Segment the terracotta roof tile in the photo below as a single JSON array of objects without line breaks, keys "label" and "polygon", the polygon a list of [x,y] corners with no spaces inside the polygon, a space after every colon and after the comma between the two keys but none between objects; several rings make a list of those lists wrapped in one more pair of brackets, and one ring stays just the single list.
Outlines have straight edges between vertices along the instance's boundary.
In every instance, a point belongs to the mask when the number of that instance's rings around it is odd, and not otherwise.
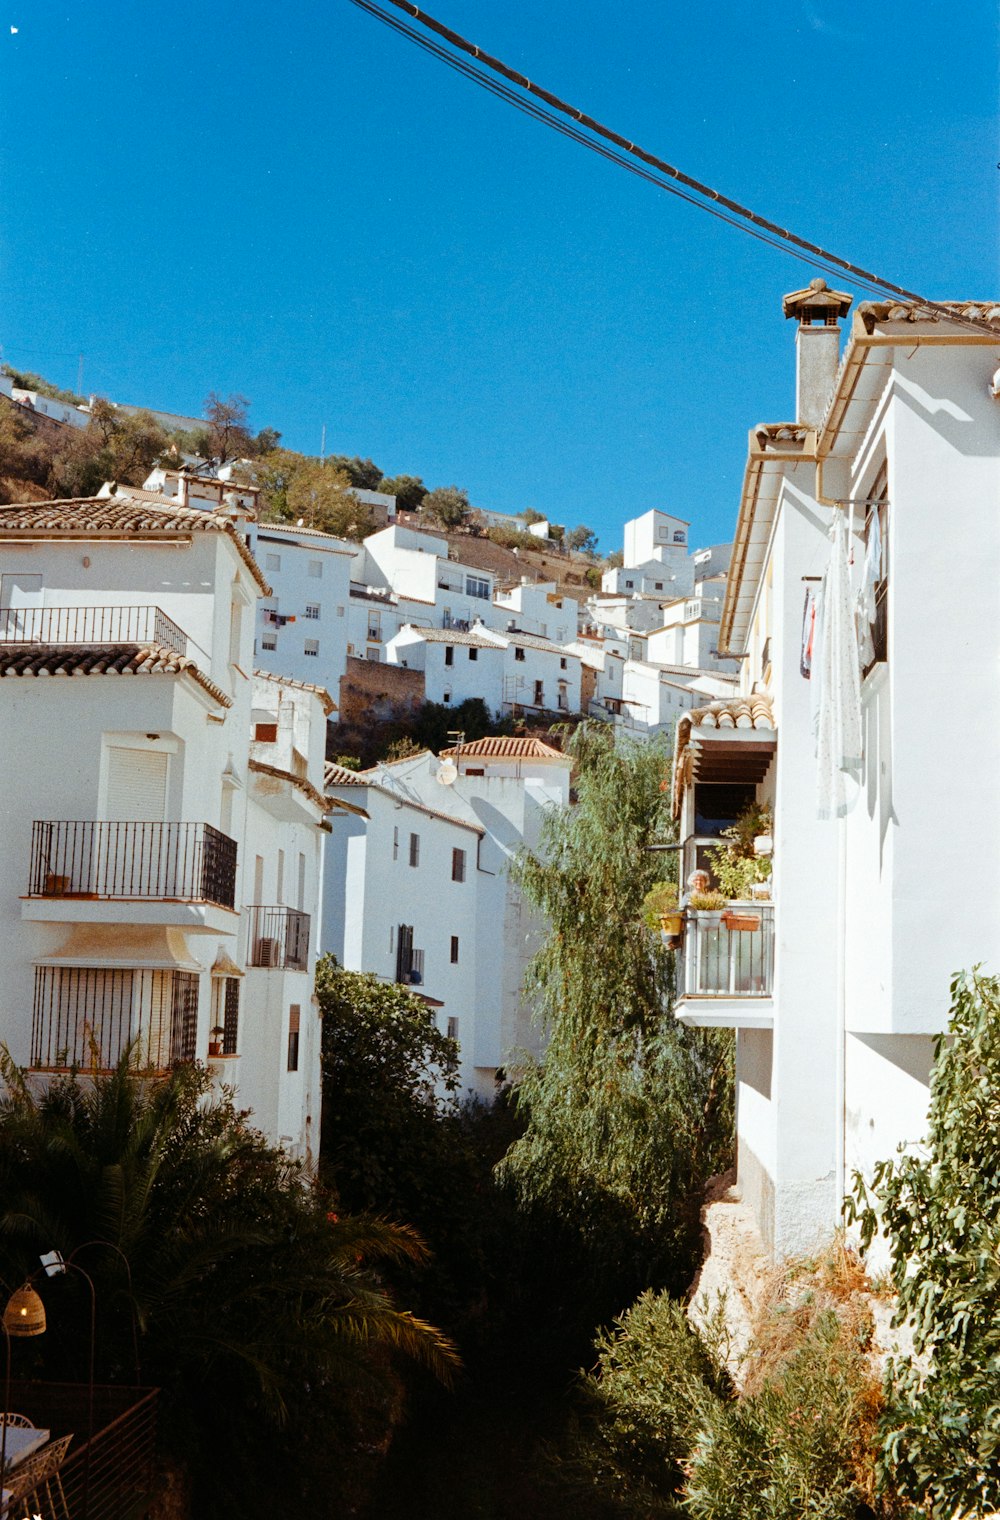
[{"label": "terracotta roof tile", "polygon": [[337,705],[327,689],[319,685],[304,682],[298,679],[259,669],[254,669],[254,676],[280,685],[312,693],[318,697],[322,703],[327,716],[338,710]]},{"label": "terracotta roof tile", "polygon": [[773,733],[776,728],[770,694],[756,691],[748,696],[740,695],[712,702],[702,707],[685,712],[678,718],[673,773],[673,800],[675,817],[679,814],[684,788],[692,779],[690,741],[692,733],[697,730],[756,729]]},{"label": "terracotta roof tile", "polygon": [[417,633],[428,642],[463,645],[481,648],[487,648],[502,651],[505,647],[498,636],[491,637],[486,629],[481,630],[477,629],[466,632],[455,629],[429,628],[406,624],[400,633],[408,629]]},{"label": "terracotta roof tile", "polygon": [[231,707],[232,701],[190,658],[166,647],[154,645],[119,644],[85,647],[77,646],[37,645],[0,647],[0,677],[33,676],[132,675],[189,675],[222,706]]},{"label": "terracotta roof tile", "polygon": [[68,536],[139,535],[200,531],[224,533],[231,538],[264,594],[271,595],[272,591],[243,538],[229,518],[212,510],[184,507],[163,496],[160,505],[149,500],[150,493],[145,491],[133,498],[128,487],[120,487],[115,496],[18,503],[0,506],[0,538],[7,534],[24,537],[40,534],[64,534]]},{"label": "terracotta roof tile", "polygon": [[[536,738],[528,737],[496,736],[473,741],[461,746],[461,758],[488,758],[504,760],[554,759],[569,762],[569,758],[559,750]],[[456,747],[441,751],[441,755],[456,756],[459,752]]]},{"label": "terracotta roof tile", "polygon": [[324,773],[325,785],[330,786],[364,786],[368,784],[356,771],[329,761],[325,766]]},{"label": "terracotta roof tile", "polygon": [[[939,312],[911,302],[867,301],[858,304],[857,313],[870,333],[879,322],[898,321],[914,322],[947,320]],[[956,316],[981,322],[1000,328],[1000,303],[993,301],[947,301],[936,304],[945,307]]]}]

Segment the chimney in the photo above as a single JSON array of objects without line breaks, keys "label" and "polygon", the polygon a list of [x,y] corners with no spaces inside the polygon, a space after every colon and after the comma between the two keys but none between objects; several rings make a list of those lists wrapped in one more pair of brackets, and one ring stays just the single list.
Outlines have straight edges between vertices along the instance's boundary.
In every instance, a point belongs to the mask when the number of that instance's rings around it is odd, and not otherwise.
[{"label": "chimney", "polygon": [[815,427],[821,423],[832,395],[839,362],[840,319],[846,316],[852,303],[851,295],[829,289],[823,278],[814,278],[806,289],[790,293],[783,298],[784,317],[798,319],[796,339],[796,422]]}]

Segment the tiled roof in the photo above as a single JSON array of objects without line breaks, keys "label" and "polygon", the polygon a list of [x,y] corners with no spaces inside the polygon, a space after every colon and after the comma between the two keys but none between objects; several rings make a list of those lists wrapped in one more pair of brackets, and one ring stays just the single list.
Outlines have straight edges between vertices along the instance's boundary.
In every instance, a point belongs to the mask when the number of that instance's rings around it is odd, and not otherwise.
[{"label": "tiled roof", "polygon": [[[291,522],[282,522],[258,521],[258,536],[268,536],[272,533],[298,535],[329,541],[321,546],[329,552],[339,553],[353,558],[357,555],[360,546],[352,546],[339,537],[320,529],[304,526]],[[233,487],[236,491],[242,488]]]},{"label": "tiled roof", "polygon": [[163,675],[188,674],[222,706],[231,707],[232,701],[190,658],[165,647],[115,644],[95,647],[42,645],[0,647],[0,676]]},{"label": "tiled roof", "polygon": [[775,726],[772,704],[769,694],[761,692],[745,696],[735,696],[713,702],[682,714],[678,720],[673,773],[673,795],[674,815],[678,816],[685,787],[692,779],[692,753],[689,743],[693,730],[759,730],[773,734]]},{"label": "tiled roof", "polygon": [[[921,322],[946,320],[940,312],[914,303],[865,301],[859,304],[856,310],[870,333],[878,323],[889,321]],[[1000,328],[1000,302],[962,301],[936,302],[958,317],[982,322]]]},{"label": "tiled roof", "polygon": [[331,800],[324,796],[305,778],[296,776],[291,772],[256,759],[249,759],[248,766],[250,771],[286,782],[300,791],[326,813],[332,805]]},{"label": "tiled roof", "polygon": [[338,710],[337,705],[326,688],[319,685],[308,683],[297,679],[260,669],[254,669],[254,676],[274,683],[279,685],[309,692],[317,696],[323,704],[325,714],[328,716],[333,712]]},{"label": "tiled roof", "polygon": [[403,626],[417,633],[428,642],[463,645],[475,647],[502,650],[504,646],[498,636],[489,637],[487,629],[464,632],[456,629],[426,628],[408,624]]},{"label": "tiled roof", "polygon": [[157,504],[149,500],[150,493],[144,491],[134,499],[129,495],[130,487],[120,487],[115,496],[18,503],[0,507],[0,538],[7,534],[23,537],[39,534],[64,534],[68,536],[137,535],[199,531],[226,533],[231,538],[264,594],[270,595],[271,591],[246,543],[229,518],[212,510],[181,506],[164,495]]},{"label": "tiled roof", "polygon": [[517,630],[505,630],[501,637],[513,644],[564,656],[569,652],[564,647],[546,638]]},{"label": "tiled roof", "polygon": [[324,773],[324,778],[326,786],[364,786],[368,784],[356,771],[329,761],[325,766]]},{"label": "tiled roof", "polygon": [[[461,758],[487,758],[503,760],[555,759],[569,762],[569,758],[559,750],[536,738],[526,737],[496,736],[483,738],[461,746]],[[456,756],[459,752],[456,747],[441,751],[442,756]]]}]

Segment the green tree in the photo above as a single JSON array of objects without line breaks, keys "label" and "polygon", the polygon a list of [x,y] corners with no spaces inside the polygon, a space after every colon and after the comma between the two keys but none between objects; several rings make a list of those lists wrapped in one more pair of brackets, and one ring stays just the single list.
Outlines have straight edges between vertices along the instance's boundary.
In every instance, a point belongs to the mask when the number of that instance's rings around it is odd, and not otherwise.
[{"label": "green tree", "polygon": [[570,1315],[596,1311],[591,1324],[610,1317],[646,1286],[685,1289],[697,1258],[701,1196],[706,1178],[726,1165],[732,1149],[732,1047],[729,1035],[685,1029],[671,1014],[672,958],[642,924],[642,898],[661,872],[664,855],[648,853],[647,846],[669,835],[670,817],[663,785],[670,759],[662,745],[620,745],[602,725],[580,724],[566,746],[576,763],[577,806],[546,814],[538,853],[522,855],[512,873],[525,898],[547,921],[547,937],[529,970],[528,985],[550,1036],[544,1064],[527,1068],[519,1089],[529,1126],[502,1164],[501,1174],[523,1205],[560,1229],[573,1266],[560,1290]]},{"label": "green tree", "polygon": [[887,1414],[884,1433],[884,1468],[905,1495],[933,1520],[992,1515],[1000,1506],[1000,1255],[997,1244],[1000,1206],[1000,979],[974,971],[954,978],[948,1030],[936,1041],[926,1136],[918,1153],[903,1153],[876,1166],[870,1188],[857,1175],[849,1215],[860,1218],[865,1249],[881,1229],[887,1238],[896,1298],[894,1326],[908,1328],[913,1354],[890,1360],[886,1370]]},{"label": "green tree", "polygon": [[423,513],[444,528],[456,528],[463,525],[471,510],[467,493],[456,486],[445,486],[431,491],[424,497],[421,507]]},{"label": "green tree", "polygon": [[128,413],[97,397],[93,404],[91,418],[85,430],[75,430],[51,456],[48,484],[54,495],[74,497],[92,495],[107,481],[140,486],[152,467],[168,448],[170,440],[149,412]]},{"label": "green tree", "polygon": [[48,474],[49,460],[44,444],[18,406],[3,399],[0,403],[0,500],[9,501],[17,499],[16,483],[26,480],[40,484],[44,482]]},{"label": "green tree", "polygon": [[360,501],[346,474],[332,467],[331,463],[321,464],[310,460],[294,472],[288,483],[286,494],[286,508],[289,519],[341,537],[359,541],[375,530],[377,523],[372,507]]},{"label": "green tree", "polygon": [[545,520],[544,515],[533,508],[528,507],[520,514],[527,526],[531,526]]},{"label": "green tree", "polygon": [[380,489],[379,483],[383,477],[383,472],[370,458],[362,459],[356,456],[331,455],[325,460],[325,464],[346,476],[349,484],[359,489],[374,491]]},{"label": "green tree", "polygon": [[[66,1255],[90,1241],[85,1266],[94,1278],[99,1308],[98,1376],[107,1380],[132,1378],[132,1314],[139,1329],[143,1376],[164,1390],[164,1434],[169,1447],[189,1464],[195,1475],[195,1512],[202,1516],[271,1516],[287,1493],[319,1505],[363,1444],[380,1443],[401,1409],[400,1353],[447,1376],[456,1358],[449,1341],[391,1301],[380,1276],[389,1263],[423,1258],[421,1241],[408,1229],[338,1213],[288,1159],[248,1127],[227,1098],[209,1097],[210,1079],[201,1069],[180,1067],[167,1079],[151,1080],[122,1063],[111,1075],[70,1075],[37,1092],[5,1056],[6,1093],[0,1104],[0,1273],[16,1282],[38,1267],[38,1252],[56,1247]],[[49,1377],[78,1376],[85,1359],[86,1316],[82,1297],[72,1316],[63,1307],[61,1335],[46,1337],[40,1349]],[[80,1284],[65,1288],[64,1307]],[[130,1285],[118,1249],[132,1268]],[[263,1438],[248,1442],[248,1428]]]},{"label": "green tree", "polygon": [[398,508],[411,511],[419,511],[423,501],[428,494],[428,490],[420,477],[404,474],[394,477],[380,479],[376,490],[396,496]]},{"label": "green tree", "polygon": [[596,532],[583,525],[578,525],[566,535],[566,545],[570,550],[590,555],[596,554],[598,541]]}]

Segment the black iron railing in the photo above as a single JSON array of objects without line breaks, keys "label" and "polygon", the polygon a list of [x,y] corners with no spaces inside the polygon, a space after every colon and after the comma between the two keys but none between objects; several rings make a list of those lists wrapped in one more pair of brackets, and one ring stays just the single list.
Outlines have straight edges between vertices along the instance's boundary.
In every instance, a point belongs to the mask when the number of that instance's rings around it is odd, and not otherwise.
[{"label": "black iron railing", "polygon": [[249,909],[249,964],[254,967],[266,967],[280,969],[308,970],[310,927],[310,916],[299,910],[283,906],[252,905]]},{"label": "black iron railing", "polygon": [[[145,1513],[154,1486],[158,1390],[97,1384],[91,1392],[89,1385],[18,1381],[11,1384],[10,1406],[40,1428],[49,1430],[53,1441],[72,1434],[66,1459],[58,1471],[60,1485],[52,1490],[65,1496],[58,1507],[59,1520],[132,1520]],[[11,1520],[24,1513],[14,1505]]]},{"label": "black iron railing", "polygon": [[677,985],[679,997],[737,998],[769,997],[773,992],[774,930],[773,905],[765,901],[731,905],[721,920],[713,921],[688,910],[684,925],[683,948],[678,958]]},{"label": "black iron railing", "polygon": [[34,821],[28,896],[206,901],[232,908],[235,903],[237,842],[206,823],[57,821]]},{"label": "black iron railing", "polygon": [[72,1067],[112,1071],[129,1048],[143,1069],[165,1071],[178,1061],[192,1061],[196,1054],[199,977],[193,972],[107,967],[36,966],[32,1028],[31,1068],[44,1071]]},{"label": "black iron railing", "polygon": [[120,644],[157,644],[183,655],[187,653],[187,636],[160,608],[153,606],[92,606],[88,607],[0,607],[0,644],[78,646]]}]

